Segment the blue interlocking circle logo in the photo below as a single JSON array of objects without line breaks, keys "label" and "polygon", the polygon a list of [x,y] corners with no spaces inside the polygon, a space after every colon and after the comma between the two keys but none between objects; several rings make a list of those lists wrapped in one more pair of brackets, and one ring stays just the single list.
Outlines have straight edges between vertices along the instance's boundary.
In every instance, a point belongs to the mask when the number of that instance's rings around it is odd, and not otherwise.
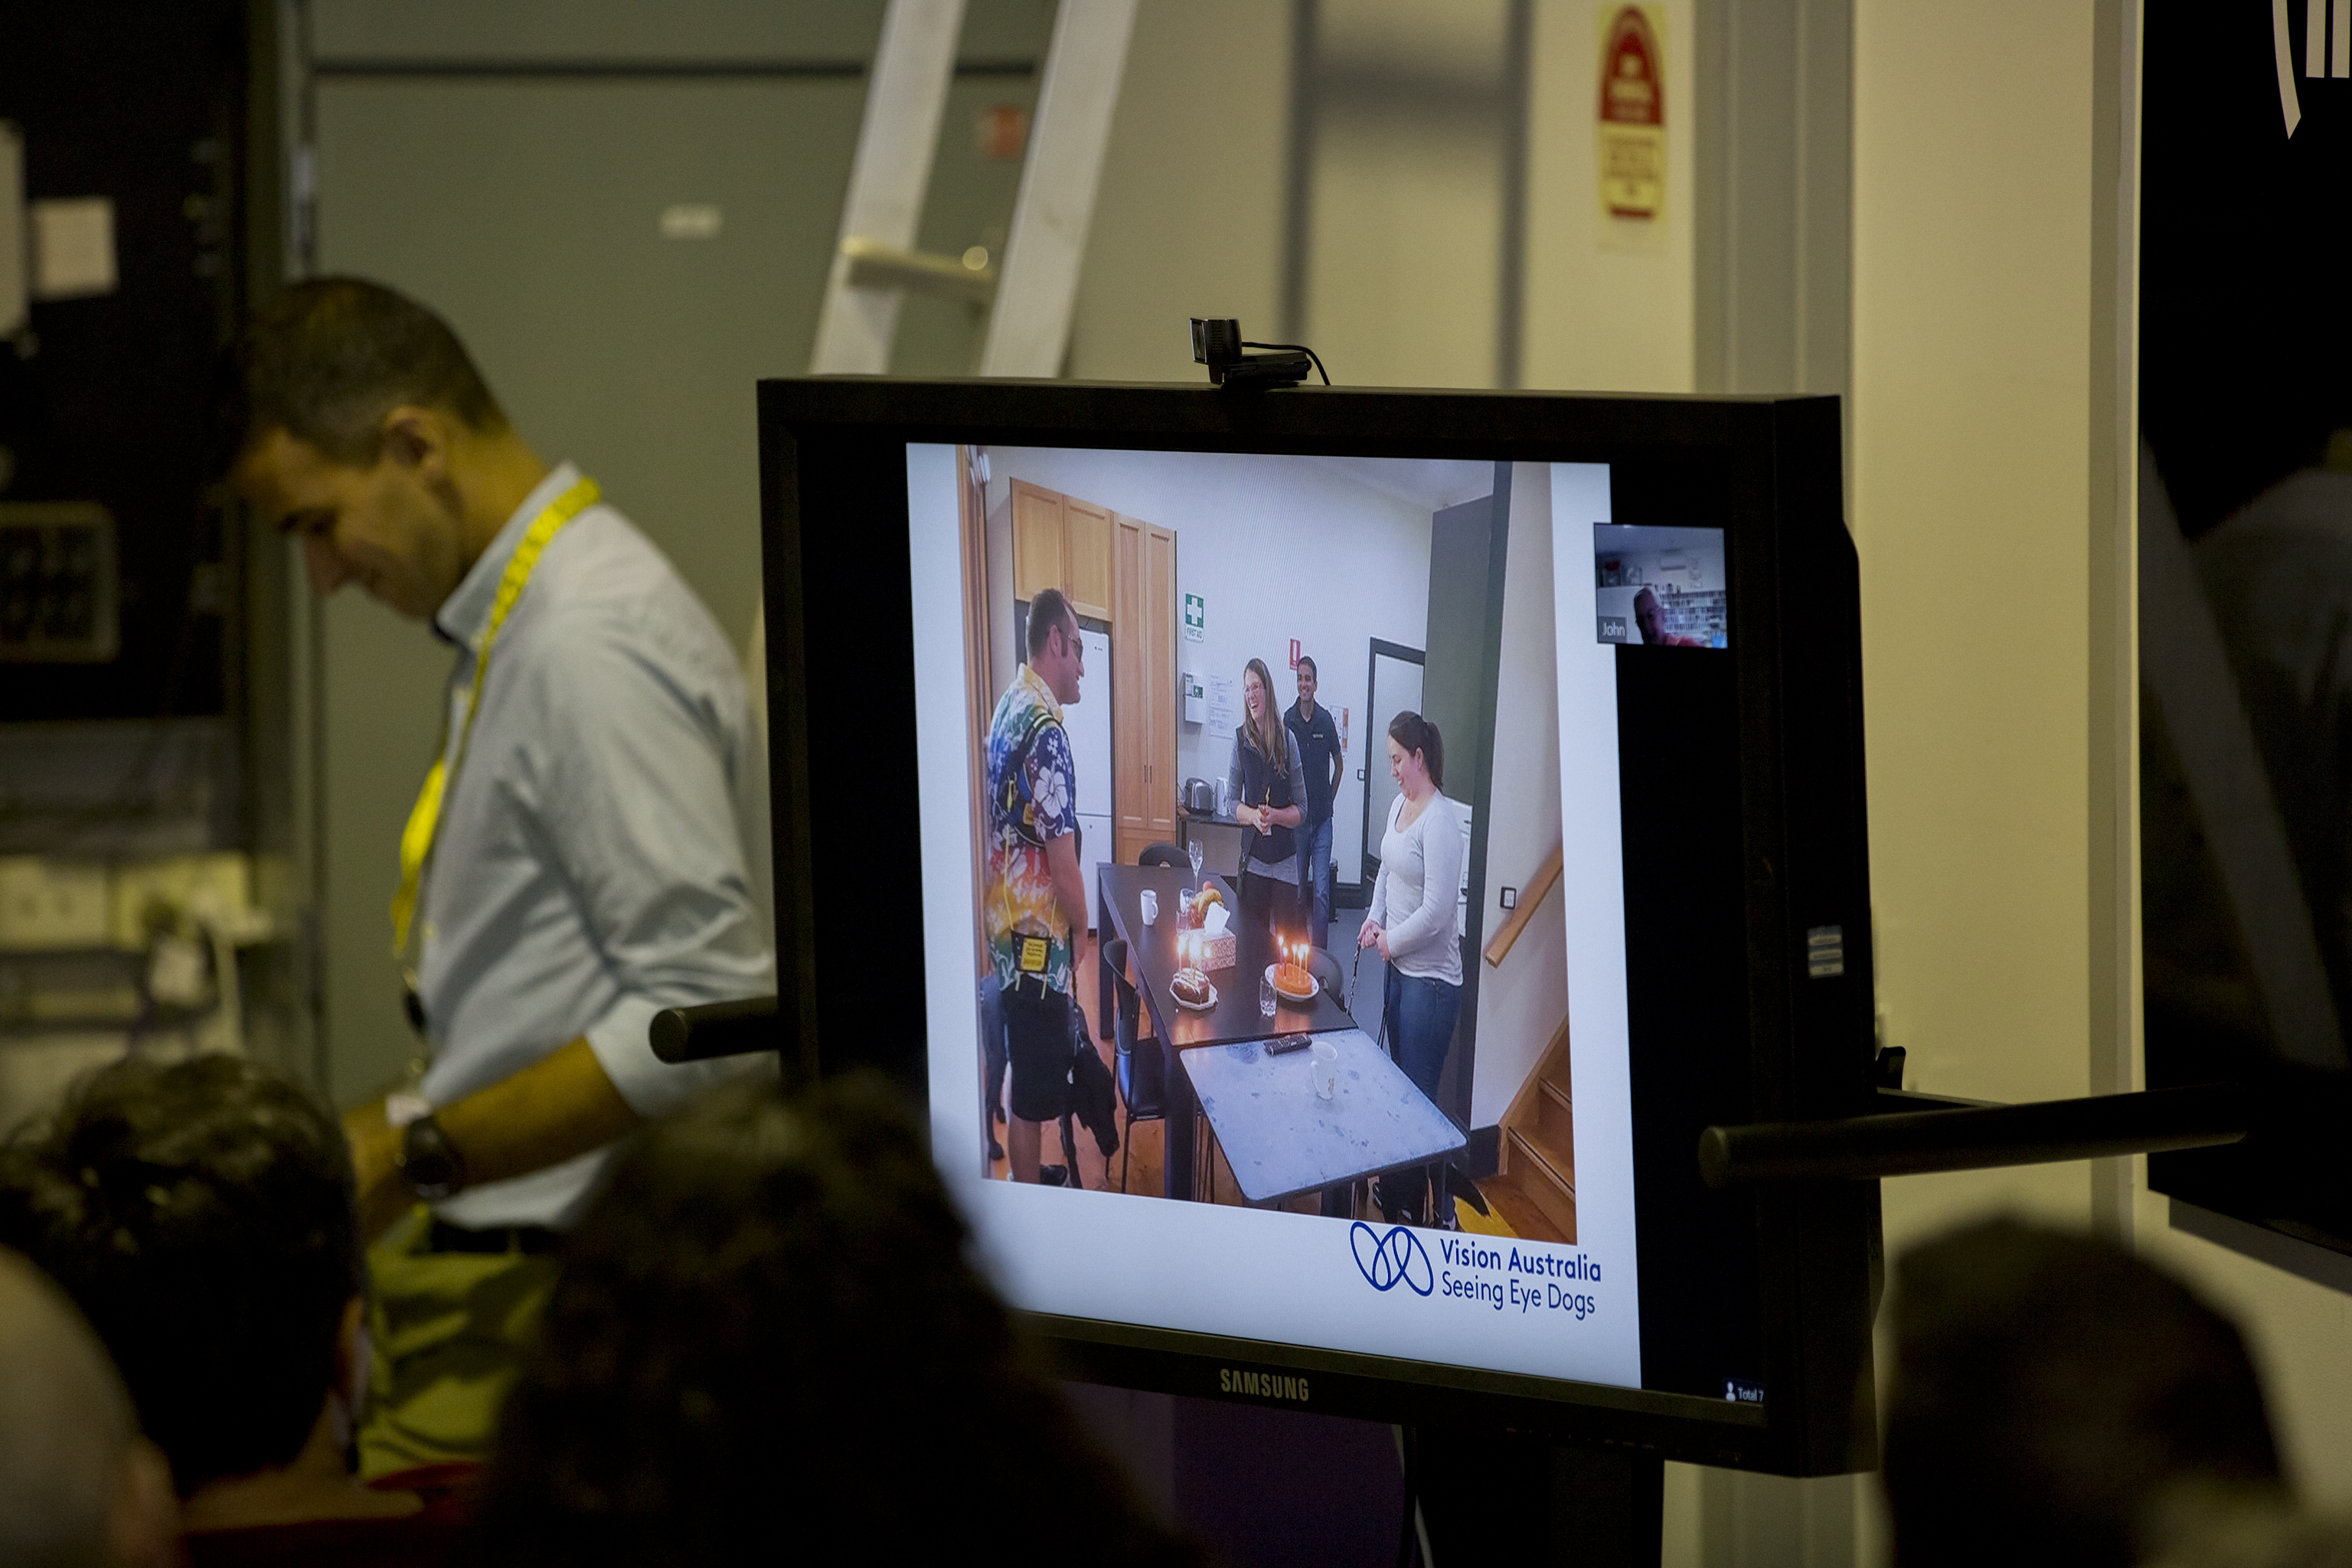
[{"label": "blue interlocking circle logo", "polygon": [[1420,1296],[1430,1296],[1434,1289],[1433,1268],[1424,1248],[1410,1228],[1401,1224],[1390,1229],[1384,1237],[1367,1223],[1354,1222],[1350,1237],[1353,1255],[1365,1279],[1377,1291],[1387,1292],[1402,1282]]}]

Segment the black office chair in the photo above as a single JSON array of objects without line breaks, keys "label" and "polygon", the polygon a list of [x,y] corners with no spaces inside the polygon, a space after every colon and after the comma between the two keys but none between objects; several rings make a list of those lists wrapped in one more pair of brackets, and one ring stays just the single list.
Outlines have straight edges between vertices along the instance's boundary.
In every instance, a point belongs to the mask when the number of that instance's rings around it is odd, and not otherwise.
[{"label": "black office chair", "polygon": [[1164,841],[1156,841],[1147,846],[1139,854],[1137,864],[1140,867],[1152,867],[1171,868],[1190,866],[1188,854],[1177,845]]},{"label": "black office chair", "polygon": [[1125,973],[1129,953],[1127,942],[1113,938],[1103,947],[1116,994],[1113,1013],[1117,1088],[1127,1112],[1126,1147],[1122,1153],[1121,1192],[1127,1192],[1133,1143],[1133,1124],[1139,1120],[1165,1120],[1167,1105],[1164,1058],[1157,1039],[1150,1042],[1150,1049],[1138,1050],[1139,997]]},{"label": "black office chair", "polygon": [[1348,981],[1348,970],[1329,951],[1320,948],[1309,948],[1307,967],[1324,991],[1339,1002],[1343,1011],[1349,1010],[1349,991]]}]

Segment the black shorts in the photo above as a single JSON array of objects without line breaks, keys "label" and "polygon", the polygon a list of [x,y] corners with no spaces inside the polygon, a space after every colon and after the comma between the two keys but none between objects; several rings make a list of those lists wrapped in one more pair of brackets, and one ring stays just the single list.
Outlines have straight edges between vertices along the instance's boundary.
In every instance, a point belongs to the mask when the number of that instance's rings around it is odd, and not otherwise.
[{"label": "black shorts", "polygon": [[1033,1122],[1055,1121],[1069,1110],[1069,1069],[1073,1053],[1069,994],[1043,987],[1037,980],[1024,976],[1002,992],[1002,1011],[1011,1069],[1009,1111],[1012,1116]]}]

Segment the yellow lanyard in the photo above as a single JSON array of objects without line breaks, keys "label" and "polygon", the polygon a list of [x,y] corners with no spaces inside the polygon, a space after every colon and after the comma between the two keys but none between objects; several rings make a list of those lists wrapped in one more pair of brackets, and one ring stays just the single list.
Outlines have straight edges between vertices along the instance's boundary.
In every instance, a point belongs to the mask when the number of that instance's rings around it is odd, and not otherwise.
[{"label": "yellow lanyard", "polygon": [[599,499],[600,490],[593,479],[583,478],[546,507],[531,524],[505,567],[475,661],[468,700],[454,752],[446,744],[426,775],[400,839],[401,882],[391,904],[394,959],[405,964],[412,922],[435,842],[446,791],[463,759],[480,701],[492,649],[501,626],[522,592],[545,546],[563,525]]}]

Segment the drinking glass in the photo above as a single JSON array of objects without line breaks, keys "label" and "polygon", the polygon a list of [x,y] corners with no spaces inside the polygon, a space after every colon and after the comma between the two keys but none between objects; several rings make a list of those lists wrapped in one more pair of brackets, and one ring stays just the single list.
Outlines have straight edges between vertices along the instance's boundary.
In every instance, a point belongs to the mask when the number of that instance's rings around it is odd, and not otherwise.
[{"label": "drinking glass", "polygon": [[1262,1016],[1272,1017],[1276,1010],[1276,996],[1275,980],[1276,970],[1270,964],[1262,973],[1259,994],[1259,1005]]},{"label": "drinking glass", "polygon": [[1188,840],[1187,851],[1193,877],[1192,891],[1198,892],[1204,855],[1204,847],[1201,838],[1196,836]]}]

